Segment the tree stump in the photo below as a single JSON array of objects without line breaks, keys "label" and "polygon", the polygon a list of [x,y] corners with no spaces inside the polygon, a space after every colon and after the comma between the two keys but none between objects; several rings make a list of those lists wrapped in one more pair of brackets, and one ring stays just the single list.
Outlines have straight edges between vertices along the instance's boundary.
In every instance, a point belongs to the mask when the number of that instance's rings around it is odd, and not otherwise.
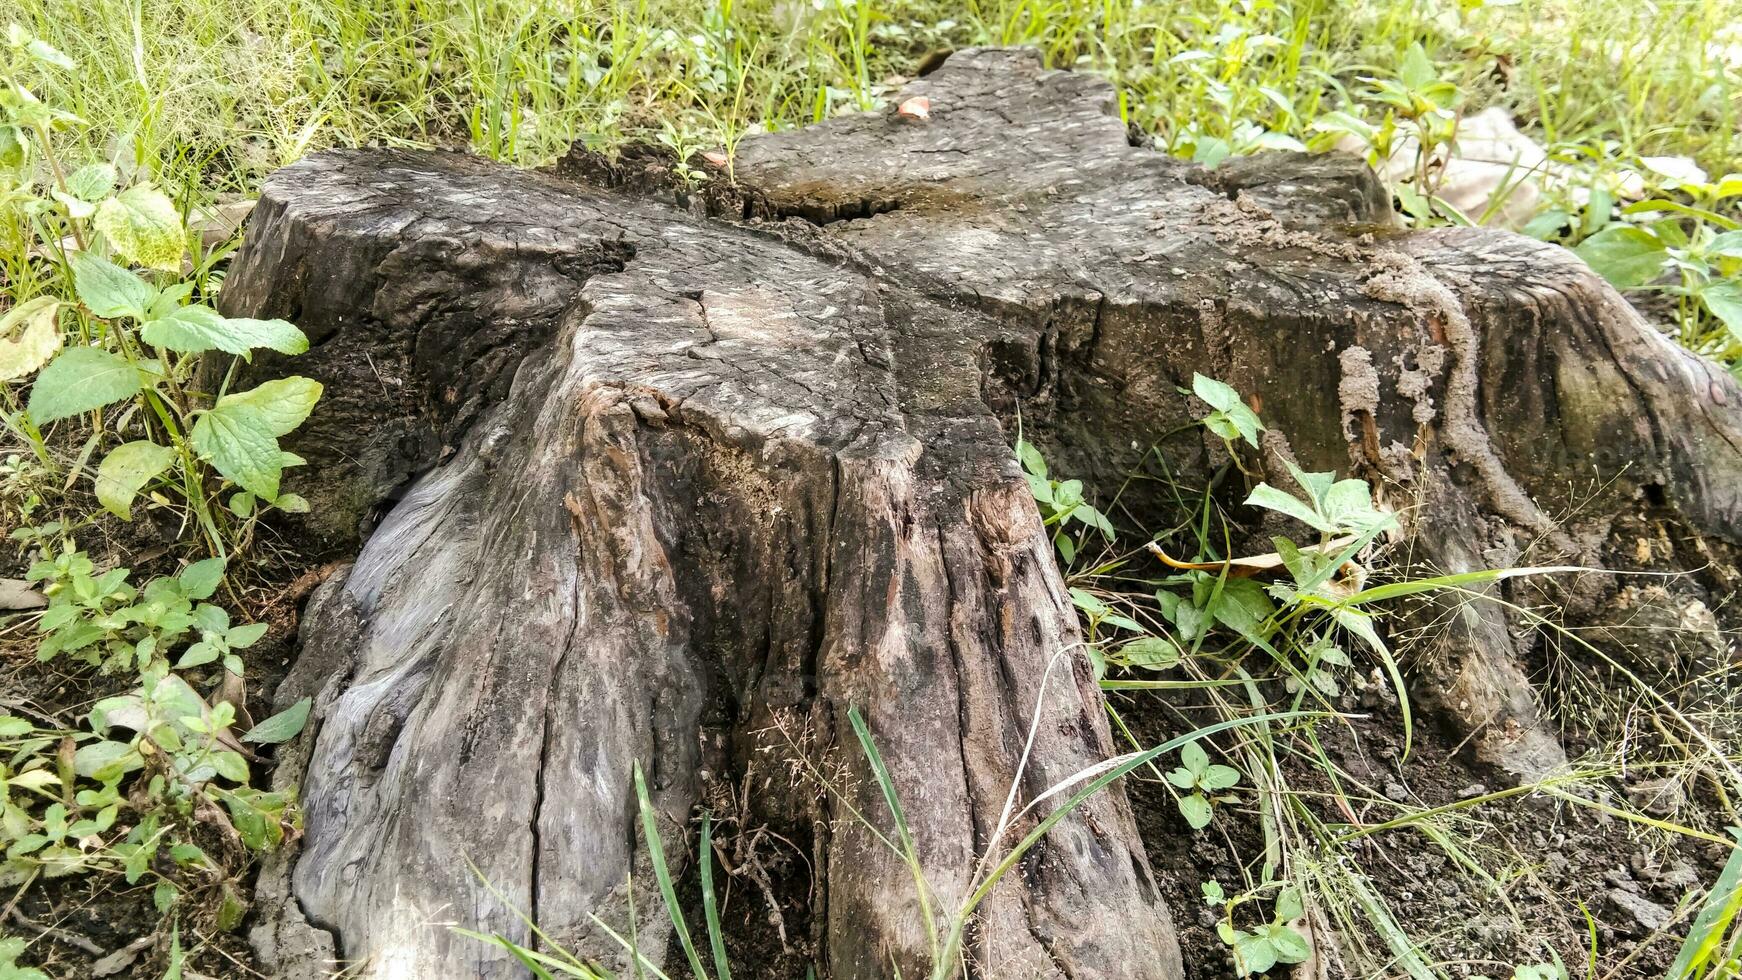
[{"label": "tree stump", "polygon": [[[927,96],[930,117],[868,113],[744,141],[728,178],[694,189],[580,156],[548,172],[517,171],[461,155],[364,150],[319,153],[270,179],[224,294],[229,313],[294,319],[314,346],[288,367],[326,382],[328,395],[297,443],[316,530],[340,547],[385,508],[351,569],[320,589],[303,623],[304,650],[277,700],[315,696],[311,726],[278,773],[303,788],[307,835],[264,876],[259,946],[288,975],[335,956],[379,978],[521,976],[504,951],[450,933],[447,922],[534,942],[517,908],[554,939],[612,967],[627,961],[593,919],[636,937],[649,959],[678,962],[639,834],[631,766],[642,766],[679,874],[698,805],[730,800],[780,835],[809,916],[781,923],[802,957],[836,980],[930,973],[909,871],[849,813],[887,814],[846,718],[856,705],[882,749],[941,905],[958,903],[1002,811],[1036,712],[1033,746],[1015,792],[1019,803],[1116,752],[1050,543],[1010,450],[1016,415],[1072,474],[1116,482],[1161,435],[1203,414],[1186,389],[1197,370],[1263,399],[1265,472],[1286,487],[1282,459],[1373,479],[1404,519],[1418,559],[1449,571],[1558,559],[1614,561],[1646,518],[1721,548],[1742,539],[1742,391],[1723,371],[1665,341],[1578,260],[1560,248],[1485,229],[1402,233],[1374,175],[1351,158],[1266,154],[1207,171],[1129,144],[1107,82],[1043,68],[1031,51],[961,51],[899,97]],[[1180,955],[1123,793],[1113,791],[1068,816],[981,907],[967,944],[976,976],[1180,978]],[[1559,760],[1501,607],[1468,605],[1414,685],[1494,766],[1529,773]],[[1202,478],[1227,459],[1219,440],[1192,435],[1168,443],[1179,469]]]}]

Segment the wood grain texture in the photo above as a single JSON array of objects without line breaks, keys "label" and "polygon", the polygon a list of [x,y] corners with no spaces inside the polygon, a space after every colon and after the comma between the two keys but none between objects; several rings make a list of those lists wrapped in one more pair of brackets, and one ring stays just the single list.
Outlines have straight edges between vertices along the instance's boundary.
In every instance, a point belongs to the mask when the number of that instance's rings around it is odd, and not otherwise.
[{"label": "wood grain texture", "polygon": [[[518,977],[503,954],[446,931],[447,922],[528,939],[512,905],[557,939],[619,968],[625,959],[589,918],[626,930],[631,889],[644,952],[674,963],[635,817],[631,764],[646,769],[674,861],[685,861],[692,813],[723,780],[753,787],[751,809],[802,848],[814,885],[800,941],[834,979],[925,974],[926,944],[906,869],[848,813],[885,814],[845,715],[862,710],[891,769],[940,900],[959,901],[1003,805],[1037,709],[1036,740],[1017,792],[1025,799],[1115,752],[1049,540],[1008,449],[1017,406],[1064,471],[1114,482],[1162,435],[1202,413],[1185,390],[1198,370],[1262,397],[1271,482],[1288,485],[1280,460],[1368,476],[1406,516],[1419,559],[1447,570],[1611,554],[1617,522],[1648,504],[1689,533],[1736,545],[1742,537],[1742,392],[1725,373],[1664,341],[1568,253],[1501,232],[1400,233],[1373,175],[1349,159],[1266,155],[1207,172],[1127,144],[1108,84],[1042,68],[1030,51],[963,51],[903,93],[931,99],[929,120],[869,113],[745,141],[730,186],[675,192],[654,180],[611,190],[588,157],[536,174],[450,154],[344,150],[313,156],[271,178],[224,294],[228,313],[294,318],[315,346],[289,366],[327,382],[329,395],[293,447],[312,463],[297,485],[324,515],[313,530],[339,545],[369,530],[351,573],[324,586],[304,627],[305,651],[277,699],[317,696],[310,736],[278,780],[302,784],[308,833],[261,889],[279,908],[255,933],[264,955],[291,974],[326,956],[366,963],[365,977]],[[1180,978],[1179,955],[1123,793],[1107,792],[1064,821],[983,908],[969,939],[980,975]],[[1524,677],[1522,653],[1499,606],[1466,606],[1424,692],[1500,767],[1529,772],[1558,759]],[[1227,458],[1219,442],[1191,434],[1166,446],[1186,474],[1202,478]],[[797,759],[821,770],[841,793],[822,794]]]}]

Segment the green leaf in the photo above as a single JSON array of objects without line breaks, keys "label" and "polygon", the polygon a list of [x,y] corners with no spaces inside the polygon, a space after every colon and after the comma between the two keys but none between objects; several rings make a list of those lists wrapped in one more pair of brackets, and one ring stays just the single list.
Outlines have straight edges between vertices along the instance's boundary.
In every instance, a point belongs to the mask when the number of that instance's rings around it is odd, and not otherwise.
[{"label": "green leaf", "polygon": [[233,649],[246,649],[254,645],[268,631],[269,623],[254,623],[232,628],[226,632],[225,643]]},{"label": "green leaf", "polygon": [[1300,918],[1304,913],[1304,905],[1300,891],[1296,886],[1284,887],[1279,893],[1275,903],[1275,916],[1278,921],[1285,923]]},{"label": "green leaf", "polygon": [[1247,505],[1266,508],[1296,519],[1318,530],[1330,533],[1333,529],[1311,506],[1290,494],[1265,483],[1261,483],[1251,491],[1245,502]]},{"label": "green leaf", "polygon": [[1194,373],[1193,380],[1193,393],[1216,411],[1202,420],[1214,433],[1225,439],[1241,438],[1255,447],[1259,445],[1258,434],[1265,429],[1258,416],[1241,399],[1234,389],[1222,382]]},{"label": "green leaf", "polygon": [[1303,962],[1311,956],[1311,946],[1299,932],[1284,925],[1271,925],[1266,930],[1266,939],[1272,947],[1277,962],[1288,964]]},{"label": "green leaf", "polygon": [[197,453],[233,482],[263,499],[277,499],[284,460],[277,443],[277,437],[291,431],[305,419],[322,392],[321,384],[305,378],[294,377],[265,383],[249,391],[225,396],[195,421],[190,438]]},{"label": "green leaf", "polygon": [[215,349],[229,354],[247,356],[253,349],[266,348],[285,354],[301,354],[309,348],[306,336],[292,324],[281,319],[263,320],[248,318],[228,318],[203,305],[175,307],[165,315],[146,322],[140,334],[147,343],[183,353],[200,353]]},{"label": "green leaf", "polygon": [[1235,944],[1234,951],[1241,976],[1265,972],[1277,964],[1277,953],[1269,940],[1261,936],[1246,934]]},{"label": "green leaf", "polygon": [[152,286],[130,271],[89,251],[72,253],[69,260],[75,277],[75,290],[80,301],[97,316],[105,318],[128,317],[142,320],[153,301],[155,292]]},{"label": "green leaf", "polygon": [[140,388],[140,374],[122,357],[95,347],[80,346],[62,350],[38,376],[32,389],[28,409],[32,420],[40,425],[102,407],[135,394]]},{"label": "green leaf", "polygon": [[1181,656],[1179,649],[1174,643],[1163,637],[1142,637],[1125,644],[1120,650],[1121,655],[1128,665],[1155,670],[1161,670],[1173,667],[1180,662]]},{"label": "green leaf", "polygon": [[11,125],[0,125],[0,167],[9,169],[21,167],[29,157],[30,145],[22,136],[19,127]]},{"label": "green leaf", "polygon": [[1199,781],[1202,788],[1208,791],[1214,791],[1232,788],[1240,782],[1240,774],[1238,770],[1224,765],[1214,764],[1207,767]]},{"label": "green leaf", "polygon": [[1619,289],[1631,289],[1647,284],[1658,276],[1668,256],[1663,243],[1650,233],[1632,225],[1616,224],[1604,228],[1581,243],[1574,251],[1595,271]]},{"label": "green leaf", "polygon": [[1424,91],[1439,80],[1435,66],[1420,42],[1415,42],[1407,50],[1399,66],[1398,77],[1409,89],[1419,92]]},{"label": "green leaf", "polygon": [[1021,463],[1026,471],[1038,477],[1045,478],[1048,474],[1047,466],[1041,453],[1031,444],[1025,440],[1019,440],[1016,445],[1016,452]]},{"label": "green leaf", "polygon": [[[1714,965],[1713,958],[1721,948],[1730,924],[1742,913],[1742,847],[1734,847],[1702,905],[1666,977],[1681,978],[1695,975],[1695,971]],[[1731,828],[1730,832],[1742,840],[1742,830]]]},{"label": "green leaf", "polygon": [[205,599],[213,594],[224,576],[226,563],[222,558],[208,558],[190,565],[180,573],[178,577],[183,594],[192,599]]},{"label": "green leaf", "polygon": [[118,252],[136,264],[169,272],[179,272],[185,247],[184,231],[173,201],[149,184],[140,183],[101,203],[94,220],[94,227],[105,236]]},{"label": "green leaf", "polygon": [[1706,247],[1706,254],[1732,258],[1742,258],[1742,230],[1731,230],[1715,236]]},{"label": "green leaf", "polygon": [[83,166],[69,175],[66,182],[68,192],[81,201],[93,203],[101,201],[113,191],[117,180],[117,171],[112,165],[99,163]]},{"label": "green leaf", "polygon": [[1570,216],[1565,210],[1551,209],[1533,217],[1521,228],[1521,233],[1536,239],[1546,241],[1558,235],[1570,225]]},{"label": "green leaf", "polygon": [[321,396],[323,389],[321,383],[302,377],[294,376],[264,383],[250,390],[229,395],[219,400],[214,409],[220,409],[226,406],[244,407],[257,414],[273,437],[287,435],[305,420]]},{"label": "green leaf", "polygon": [[40,296],[17,305],[0,317],[0,382],[13,380],[27,376],[41,369],[61,347],[62,340],[57,321],[60,302],[52,296]]},{"label": "green leaf", "polygon": [[[281,494],[272,504],[272,506],[286,513],[295,514],[309,513],[311,509],[311,504],[307,499],[298,494],[293,493]],[[286,466],[295,465],[287,462]]]},{"label": "green leaf", "polygon": [[137,751],[128,743],[104,740],[87,744],[76,751],[74,757],[74,771],[81,776],[101,779],[103,774],[115,774],[139,769],[143,763]]},{"label": "green leaf", "polygon": [[1195,774],[1202,774],[1210,764],[1208,753],[1195,741],[1187,744],[1181,749],[1180,756],[1182,765]]},{"label": "green leaf", "polygon": [[122,519],[131,519],[131,504],[140,490],[152,479],[167,470],[177,458],[173,448],[158,445],[147,440],[138,440],[121,445],[107,455],[99,465],[95,480],[95,492],[99,502],[103,507]]},{"label": "green leaf", "polygon": [[258,744],[278,744],[289,740],[301,732],[306,724],[312,703],[311,697],[304,697],[288,708],[264,720],[242,736],[242,741]]},{"label": "green leaf", "polygon": [[[175,666],[177,670],[184,670],[214,662],[221,656],[220,651],[210,643],[202,641],[191,645],[177,661]],[[191,723],[189,727],[195,727],[200,730]]]},{"label": "green leaf", "polygon": [[1177,804],[1182,815],[1193,829],[1200,830],[1208,826],[1212,818],[1212,807],[1209,801],[1200,794],[1194,793],[1187,796],[1181,797]]},{"label": "green leaf", "polygon": [[1699,296],[1709,311],[1724,323],[1733,338],[1742,343],[1742,281],[1731,280],[1708,284],[1700,291]]}]

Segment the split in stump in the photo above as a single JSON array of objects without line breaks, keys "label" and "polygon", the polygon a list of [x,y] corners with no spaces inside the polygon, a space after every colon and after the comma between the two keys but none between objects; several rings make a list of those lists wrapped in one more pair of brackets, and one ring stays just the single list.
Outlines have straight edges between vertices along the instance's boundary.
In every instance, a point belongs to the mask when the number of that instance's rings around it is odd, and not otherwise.
[{"label": "split in stump", "polygon": [[[327,398],[296,441],[320,533],[341,544],[385,508],[351,570],[324,585],[304,618],[304,650],[277,700],[316,697],[308,735],[286,755],[278,779],[302,785],[307,835],[264,876],[257,945],[288,976],[340,958],[379,978],[519,976],[508,953],[449,932],[448,923],[532,942],[519,910],[555,941],[616,969],[628,961],[601,921],[669,964],[677,954],[640,836],[631,767],[641,765],[678,874],[697,805],[727,802],[767,832],[805,913],[780,919],[783,940],[835,979],[928,975],[929,946],[908,869],[851,814],[888,815],[846,715],[857,706],[888,763],[939,907],[961,902],[982,853],[1007,847],[1035,824],[989,840],[1012,788],[1018,805],[1116,752],[1051,546],[1010,449],[1016,411],[1065,469],[1114,487],[1158,438],[1203,414],[1186,390],[1198,371],[1263,398],[1265,471],[1288,486],[1282,461],[1369,478],[1401,514],[1419,560],[1444,571],[1612,558],[1642,506],[1695,540],[1733,547],[1742,537],[1742,390],[1718,368],[1673,346],[1565,250],[1484,230],[1397,231],[1383,187],[1353,159],[1266,154],[1207,171],[1128,144],[1107,82],[1043,69],[1030,51],[962,51],[898,97],[928,96],[930,118],[868,113],[743,142],[732,175],[675,203],[669,185],[612,188],[626,173],[585,157],[539,174],[439,152],[341,151],[315,155],[270,179],[224,294],[228,313],[292,318],[314,346],[291,366],[326,383]],[[1068,815],[993,893],[969,928],[968,958],[979,976],[1180,978],[1179,952],[1123,794],[1115,788]],[[1468,733],[1481,760],[1516,773],[1540,772],[1562,757],[1538,710],[1503,606],[1463,605],[1412,693]],[[1171,461],[1201,479],[1227,460],[1219,440],[1192,435],[1167,444]]]}]

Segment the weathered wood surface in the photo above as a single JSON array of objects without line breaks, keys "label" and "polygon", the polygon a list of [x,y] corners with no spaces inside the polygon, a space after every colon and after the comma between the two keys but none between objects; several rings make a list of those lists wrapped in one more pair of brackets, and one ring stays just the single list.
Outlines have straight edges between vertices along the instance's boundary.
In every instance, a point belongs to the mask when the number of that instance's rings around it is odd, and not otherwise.
[{"label": "weathered wood surface", "polygon": [[[588,916],[625,928],[632,877],[641,942],[656,959],[669,940],[634,823],[631,764],[641,762],[677,856],[693,809],[725,783],[750,786],[751,811],[804,848],[814,916],[801,936],[832,978],[922,974],[925,942],[906,870],[790,761],[809,757],[866,814],[883,811],[845,718],[857,704],[880,742],[943,901],[958,899],[1004,803],[1035,709],[1042,713],[1019,799],[1115,752],[1086,662],[1065,652],[1080,638],[1049,544],[1007,447],[1016,406],[1067,470],[1115,480],[1159,437],[1200,413],[1182,388],[1196,369],[1263,397],[1267,469],[1286,485],[1279,459],[1368,476],[1407,517],[1417,558],[1449,571],[1560,558],[1604,562],[1642,515],[1721,545],[1742,539],[1742,392],[1723,372],[1667,343],[1566,252],[1499,232],[1398,233],[1379,184],[1353,160],[1276,155],[1232,162],[1213,174],[1128,144],[1105,82],[1042,69],[1028,51],[963,51],[903,94],[929,97],[930,119],[868,114],[745,141],[735,163],[736,189],[693,194],[688,205],[577,180],[597,165],[522,173],[457,155],[354,151],[316,155],[271,179],[224,296],[231,312],[294,317],[315,344],[293,367],[328,382],[328,396],[298,448],[334,541],[390,503],[348,575],[325,586],[304,623],[305,650],[278,700],[316,694],[315,721],[280,778],[303,784],[308,834],[261,890],[284,906],[256,930],[264,952],[292,974],[324,956],[367,962],[366,977],[516,976],[500,952],[446,932],[447,921],[525,938],[528,930],[474,877],[465,860],[552,935],[612,964],[623,959]],[[1179,956],[1123,795],[1109,792],[1063,823],[983,909],[970,951],[984,976],[1179,977]],[[1467,606],[1420,685],[1488,761],[1519,771],[1551,765],[1560,751],[1539,721],[1517,644],[1499,607]],[[1192,438],[1167,444],[1184,471],[1202,476],[1226,459],[1219,443]]]}]

